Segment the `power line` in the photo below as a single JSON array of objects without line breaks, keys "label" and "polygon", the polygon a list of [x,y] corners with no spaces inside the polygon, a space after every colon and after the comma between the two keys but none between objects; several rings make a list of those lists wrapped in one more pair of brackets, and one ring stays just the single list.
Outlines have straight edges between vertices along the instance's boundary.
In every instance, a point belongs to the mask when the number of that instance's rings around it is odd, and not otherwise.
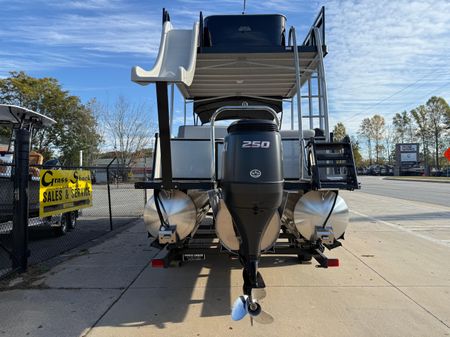
[{"label": "power line", "polygon": [[420,78],[416,81],[410,84],[395,92],[389,96],[379,101],[369,108],[367,112],[373,111],[373,109],[377,106],[393,97],[411,87],[422,81],[439,70],[441,69],[439,68],[437,68],[428,73],[424,76]]},{"label": "power line", "polygon": [[[377,106],[393,97],[411,87],[412,87],[436,72],[441,69],[441,67],[437,67],[413,83],[412,83],[401,89],[395,92],[389,96],[383,99],[376,103],[367,110],[366,109],[366,113],[369,112],[373,111],[373,109]],[[432,0],[429,4],[423,11],[424,12],[428,11],[428,10],[436,5]]]},{"label": "power line", "polygon": [[[435,73],[439,70],[441,69],[437,68],[431,71],[414,82],[406,86],[395,92],[389,96],[384,98],[373,105],[369,106],[366,110],[366,113],[374,111],[374,108],[382,103],[387,101],[391,98],[408,89],[414,86],[418,83],[429,77],[431,75]],[[351,117],[352,119],[359,116],[355,115],[354,117]],[[425,85],[423,84],[418,87]]]},{"label": "power line", "polygon": [[[401,92],[415,85],[419,82],[426,78],[437,71],[439,69],[434,69],[433,71],[422,77],[413,83],[408,85],[405,87],[399,90],[393,94],[378,102],[374,105],[365,110],[365,113],[368,113],[374,111],[374,107],[379,105],[381,103],[386,101]],[[439,86],[439,87],[432,90],[426,95],[424,96],[425,98],[430,94],[440,89],[449,85],[450,85],[450,83],[446,83],[443,85]],[[360,115],[356,114],[346,120],[348,122],[352,121],[359,117],[359,116]],[[413,105],[416,103],[409,105],[408,107]]]},{"label": "power line", "polygon": [[[450,86],[450,82],[448,82],[429,92],[421,98],[418,100],[422,100],[428,98],[429,98],[429,96],[441,89],[446,88],[444,87]],[[414,104],[411,104],[404,109],[400,109],[403,110],[407,110],[411,107],[415,105],[417,103],[412,103]]]},{"label": "power line", "polygon": [[[428,98],[429,98],[429,96],[441,89],[446,88],[444,87],[450,86],[450,82],[448,82],[430,91],[415,102]],[[350,122],[361,116],[356,114],[351,117],[347,119],[346,118],[346,122]],[[408,110],[412,107],[418,103],[413,103],[408,105],[404,108],[398,110]]]}]

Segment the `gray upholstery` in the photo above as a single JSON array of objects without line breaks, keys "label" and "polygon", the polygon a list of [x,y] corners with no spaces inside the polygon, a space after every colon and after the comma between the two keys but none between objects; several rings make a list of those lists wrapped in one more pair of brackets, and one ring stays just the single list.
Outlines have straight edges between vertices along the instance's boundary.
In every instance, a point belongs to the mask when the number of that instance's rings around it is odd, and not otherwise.
[{"label": "gray upholstery", "polygon": [[[187,126],[180,126],[178,132],[178,138],[191,139],[210,139],[210,135],[211,129],[209,125],[201,126],[185,125]],[[215,125],[215,138],[224,138],[227,133],[227,126]]]},{"label": "gray upholstery", "polygon": [[[191,139],[210,139],[210,134],[211,130],[209,125],[199,126],[188,125],[184,126],[180,126],[178,132],[178,138]],[[298,138],[298,130],[281,130],[280,132],[282,139],[291,138]],[[216,138],[224,138],[227,133],[227,126],[217,125],[215,127],[215,132]],[[303,130],[303,136],[306,140],[314,136],[314,130]]]},{"label": "gray upholstery", "polygon": [[[280,133],[282,139],[291,138],[298,138],[298,131],[296,130],[281,130]],[[312,137],[314,137],[315,133],[314,130],[305,129],[307,130],[303,130],[303,138],[308,139]]]}]

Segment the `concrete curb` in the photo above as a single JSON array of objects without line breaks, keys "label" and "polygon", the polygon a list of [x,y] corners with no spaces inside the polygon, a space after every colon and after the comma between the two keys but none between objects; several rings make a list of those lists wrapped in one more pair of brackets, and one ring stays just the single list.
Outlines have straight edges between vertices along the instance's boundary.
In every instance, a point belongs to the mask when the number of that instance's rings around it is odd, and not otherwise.
[{"label": "concrete curb", "polygon": [[400,178],[388,177],[384,177],[383,180],[387,180],[404,181],[418,182],[441,183],[450,183],[450,180],[445,180],[429,179],[407,178]]}]

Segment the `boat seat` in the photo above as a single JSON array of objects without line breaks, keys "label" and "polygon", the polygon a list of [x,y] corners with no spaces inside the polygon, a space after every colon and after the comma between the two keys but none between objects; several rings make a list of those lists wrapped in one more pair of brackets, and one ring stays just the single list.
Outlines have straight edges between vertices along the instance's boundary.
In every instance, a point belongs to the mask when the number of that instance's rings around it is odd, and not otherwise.
[{"label": "boat seat", "polygon": [[[210,139],[210,125],[197,126],[189,125],[180,126],[178,130],[178,138],[191,139]],[[280,130],[281,139],[298,138],[298,130]],[[227,134],[227,126],[215,125],[215,133],[217,139],[224,138]],[[303,130],[303,138],[308,139],[315,136],[315,131],[307,129],[308,130]]]},{"label": "boat seat", "polygon": [[[211,159],[210,136],[210,125],[197,126],[191,125],[179,126],[177,138],[172,139],[171,146],[173,177],[177,179],[211,179],[210,165]],[[294,130],[280,130],[283,144],[283,171],[285,179],[299,179],[299,164],[300,144],[298,140],[298,131]],[[227,134],[227,126],[223,125],[215,125],[216,139],[224,138]],[[160,161],[160,155],[157,148],[156,161],[154,175],[155,180],[161,178]],[[217,164],[218,170],[217,175],[220,179],[222,176],[222,155],[217,155]],[[303,130],[303,138],[308,139],[314,136],[314,130]],[[223,144],[218,144],[218,153],[221,153]],[[198,163],[205,163],[203,165]]]},{"label": "boat seat", "polygon": [[[208,125],[199,126],[189,125],[180,126],[178,130],[178,138],[191,139],[202,139],[209,140],[210,138],[211,127]],[[217,125],[215,127],[215,135],[216,139],[224,138],[227,134],[227,126]]]},{"label": "boat seat", "polygon": [[34,177],[37,177],[37,179],[40,175],[40,170],[39,168],[34,166],[34,165],[39,166],[43,164],[43,159],[44,159],[43,155],[40,154],[34,151],[31,151],[29,155],[29,174]]},{"label": "boat seat", "polygon": [[[280,134],[282,139],[285,139],[294,138],[298,139],[298,131],[296,130],[280,130]],[[308,139],[313,137],[315,136],[315,132],[314,130],[306,129],[307,130],[303,130],[303,137],[304,139]]]}]

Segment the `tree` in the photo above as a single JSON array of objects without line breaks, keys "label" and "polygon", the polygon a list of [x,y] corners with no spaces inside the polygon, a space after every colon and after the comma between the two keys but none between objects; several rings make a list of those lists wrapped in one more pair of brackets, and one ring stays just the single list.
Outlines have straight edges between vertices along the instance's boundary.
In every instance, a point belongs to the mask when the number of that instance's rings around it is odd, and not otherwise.
[{"label": "tree", "polygon": [[395,132],[399,141],[402,143],[409,142],[413,142],[414,140],[414,133],[412,120],[410,116],[407,111],[403,111],[402,113],[397,113],[393,118],[393,124],[395,128]]},{"label": "tree", "polygon": [[78,97],[70,95],[67,91],[64,91],[58,81],[53,78],[34,78],[22,72],[10,72],[10,78],[0,79],[0,102],[6,104],[15,104],[35,111],[54,119],[57,123],[50,127],[40,129],[33,132],[32,145],[33,149],[43,154],[45,159],[49,159],[52,155],[59,154],[62,162],[67,165],[74,165],[78,163],[79,151],[84,150],[87,158],[98,149],[99,136],[96,132],[96,122],[89,107],[83,105]]},{"label": "tree", "polygon": [[10,141],[9,140],[11,133],[11,127],[6,126],[4,125],[0,125],[0,145],[2,144],[6,144]]},{"label": "tree", "polygon": [[446,120],[446,129],[450,131],[450,110],[447,111]]},{"label": "tree", "polygon": [[380,143],[377,145],[375,145],[376,161],[377,164],[381,164],[384,160],[383,153],[384,153],[386,149],[384,145],[385,144]]},{"label": "tree", "polygon": [[380,159],[380,154],[384,151],[384,147],[381,143],[384,137],[385,127],[385,121],[383,117],[379,115],[374,115],[370,120],[370,124],[371,128],[372,136],[375,143],[376,163],[379,163]]},{"label": "tree", "polygon": [[144,106],[140,105],[132,105],[123,97],[119,97],[111,109],[99,106],[96,107],[101,109],[102,121],[104,127],[105,133],[104,139],[107,147],[114,149],[120,168],[122,177],[126,180],[127,168],[131,165],[144,156],[147,147],[149,147],[151,138],[154,134],[155,128],[150,119],[149,114],[146,115]]},{"label": "tree", "polygon": [[444,141],[443,137],[447,130],[448,129],[447,120],[446,120],[450,114],[450,108],[446,101],[441,97],[432,96],[427,102],[426,105],[426,109],[428,116],[427,120],[428,122],[429,132],[433,139],[435,152],[435,165],[438,170],[440,167],[439,163],[439,159],[441,152],[442,148],[441,146]]},{"label": "tree", "polygon": [[362,156],[360,152],[360,147],[359,143],[356,138],[352,136],[351,138],[351,142],[353,154],[355,162],[355,166],[358,167],[362,167],[363,165],[363,160]]},{"label": "tree", "polygon": [[343,123],[339,122],[334,126],[333,133],[333,137],[334,141],[339,142],[343,140],[347,133],[346,134],[346,129]]},{"label": "tree", "polygon": [[372,129],[371,122],[370,118],[366,118],[362,120],[359,131],[358,132],[359,136],[366,139],[367,141],[367,145],[370,165],[372,165],[372,146],[373,134]]},{"label": "tree", "polygon": [[387,160],[389,164],[391,164],[394,151],[395,147],[396,139],[396,130],[394,126],[395,125],[387,125],[385,129],[384,146],[387,153]]},{"label": "tree", "polygon": [[428,164],[429,142],[431,137],[430,126],[429,118],[427,109],[424,105],[420,105],[414,109],[410,111],[410,112],[414,119],[417,126],[416,134],[420,139],[422,143],[423,151],[423,156],[426,170],[428,168]]}]

